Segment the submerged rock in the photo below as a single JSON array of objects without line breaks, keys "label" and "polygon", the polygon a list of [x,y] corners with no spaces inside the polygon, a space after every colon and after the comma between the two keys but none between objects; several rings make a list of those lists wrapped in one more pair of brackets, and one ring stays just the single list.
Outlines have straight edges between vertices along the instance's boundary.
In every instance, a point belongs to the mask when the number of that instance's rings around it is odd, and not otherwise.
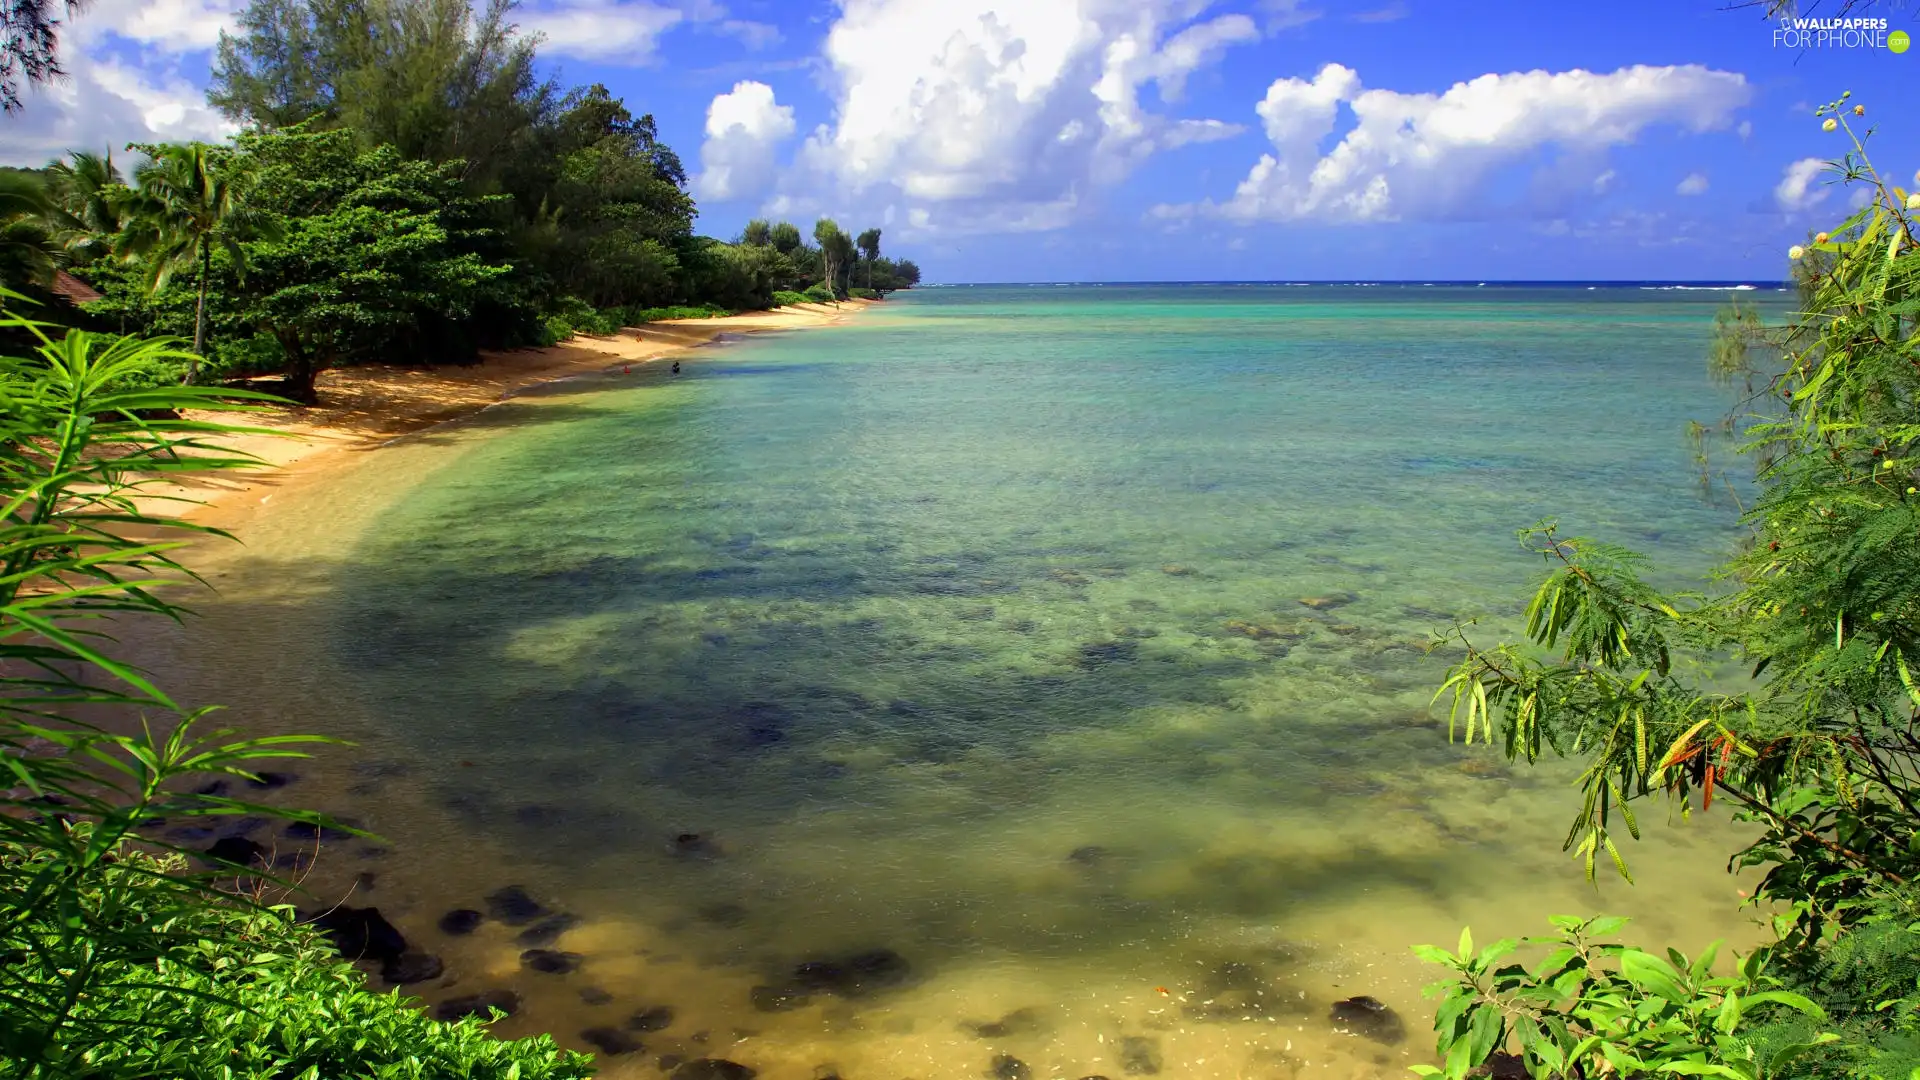
[{"label": "submerged rock", "polygon": [[497,1010],[506,1016],[512,1016],[519,1009],[520,997],[511,990],[497,989],[447,1000],[434,1007],[434,1018],[451,1023],[469,1016],[486,1017],[490,1010]]},{"label": "submerged rock", "polygon": [[669,1006],[654,1006],[634,1013],[626,1023],[627,1029],[645,1033],[661,1031],[671,1026],[675,1017],[675,1011]]},{"label": "submerged rock", "polygon": [[1031,1080],[1032,1070],[1027,1063],[1012,1055],[1003,1053],[994,1057],[987,1074],[997,1080]]},{"label": "submerged rock", "polygon": [[522,953],[520,958],[523,966],[537,972],[552,974],[566,974],[578,970],[584,958],[581,954],[547,949],[530,949]]},{"label": "submerged rock", "polygon": [[722,853],[720,846],[709,837],[698,833],[687,832],[676,835],[669,844],[670,853],[679,857],[694,859],[710,859],[719,857]]},{"label": "submerged rock", "polygon": [[210,846],[205,853],[212,860],[244,867],[263,865],[268,861],[267,850],[257,842],[241,837],[234,836],[220,839]]},{"label": "submerged rock", "polygon": [[1344,606],[1357,600],[1359,596],[1350,592],[1338,592],[1324,595],[1299,598],[1299,603],[1315,610],[1329,610]]},{"label": "submerged rock", "polygon": [[341,906],[312,916],[304,920],[324,933],[343,957],[348,960],[367,959],[384,962],[393,961],[409,950],[402,934],[373,907],[359,908]]},{"label": "submerged rock", "polygon": [[484,920],[484,915],[477,910],[461,908],[449,911],[441,917],[438,923],[439,929],[444,933],[451,936],[464,936],[472,933]]},{"label": "submerged rock", "polygon": [[1042,1030],[1045,1026],[1044,1019],[1039,1010],[1030,1007],[1014,1010],[1002,1016],[999,1020],[987,1023],[963,1023],[961,1027],[980,1039],[996,1039],[1024,1035]]},{"label": "submerged rock", "polygon": [[261,770],[245,781],[248,786],[257,790],[272,790],[287,786],[298,779],[297,775],[289,772]]},{"label": "submerged rock", "polygon": [[1406,1033],[1403,1021],[1392,1009],[1376,999],[1362,995],[1336,1002],[1330,1011],[1329,1020],[1340,1030],[1391,1045],[1403,1041]]},{"label": "submerged rock", "polygon": [[581,988],[579,996],[583,1003],[590,1006],[597,1006],[607,1004],[614,1000],[614,995],[599,987],[590,986]]},{"label": "submerged rock", "polygon": [[730,1060],[722,1059],[702,1058],[679,1065],[671,1074],[671,1080],[752,1080],[757,1074],[755,1070]]},{"label": "submerged rock", "polygon": [[562,913],[550,916],[528,928],[517,935],[515,940],[522,945],[537,946],[550,944],[582,921],[576,916]]},{"label": "submerged rock", "polygon": [[1067,855],[1066,861],[1084,867],[1094,867],[1105,863],[1111,854],[1108,848],[1097,845],[1085,845],[1075,849]]},{"label": "submerged rock", "polygon": [[595,1027],[582,1030],[579,1034],[583,1041],[593,1046],[604,1054],[611,1056],[633,1053],[644,1049],[644,1045],[638,1040],[617,1029],[608,1027]]},{"label": "submerged rock", "polygon": [[881,948],[861,952],[844,957],[803,962],[794,969],[793,980],[795,985],[806,990],[827,992],[846,997],[858,997],[903,985],[911,978],[911,967],[904,957],[890,949]]},{"label": "submerged rock", "polygon": [[517,926],[526,924],[551,913],[549,909],[532,898],[521,885],[508,885],[486,896],[488,911],[493,917],[509,925]]},{"label": "submerged rock", "polygon": [[418,952],[406,952],[387,961],[382,968],[382,978],[390,984],[401,985],[423,982],[438,978],[444,973],[444,964],[439,958],[430,954]]},{"label": "submerged rock", "polygon": [[[286,826],[282,833],[289,839],[308,841],[318,840],[339,841],[352,838],[355,834],[347,830],[326,824],[296,821]],[[336,824],[357,828],[357,824],[336,818]]]},{"label": "submerged rock", "polygon": [[1142,1036],[1126,1036],[1122,1042],[1119,1057],[1124,1072],[1130,1075],[1157,1075],[1161,1070],[1163,1062],[1157,1038]]},{"label": "submerged rock", "polygon": [[1076,660],[1079,666],[1090,669],[1132,660],[1137,655],[1138,647],[1137,642],[1130,640],[1098,642],[1082,644],[1078,650]]}]

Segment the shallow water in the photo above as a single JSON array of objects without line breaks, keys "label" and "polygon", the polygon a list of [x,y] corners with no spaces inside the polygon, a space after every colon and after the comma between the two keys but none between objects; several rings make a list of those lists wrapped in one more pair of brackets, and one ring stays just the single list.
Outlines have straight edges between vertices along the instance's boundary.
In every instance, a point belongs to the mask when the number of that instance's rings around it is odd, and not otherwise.
[{"label": "shallow water", "polygon": [[[924,290],[833,330],[750,339],[699,353],[676,379],[656,369],[570,381],[378,452],[323,482],[285,489],[240,528],[248,547],[206,556],[219,595],[192,627],[144,646],[196,700],[229,702],[245,727],[339,733],[362,744],[304,765],[288,799],[359,818],[387,841],[324,848],[310,888],[376,904],[420,946],[446,957],[451,984],[413,987],[430,1002],[506,985],[527,999],[504,1033],[616,1026],[639,1006],[672,1005],[675,1020],[603,1074],[655,1076],[658,1055],[727,1055],[774,1079],[979,1077],[1009,1053],[1043,1079],[1146,1070],[1184,1077],[1394,1076],[1431,1054],[1412,943],[1541,931],[1546,913],[1625,912],[1644,936],[1693,951],[1715,937],[1750,937],[1723,862],[1736,837],[1723,822],[1659,823],[1630,851],[1640,885],[1588,884],[1559,847],[1573,807],[1566,767],[1512,771],[1490,750],[1448,745],[1428,633],[1476,616],[1475,637],[1509,635],[1539,566],[1512,533],[1545,515],[1652,553],[1675,582],[1700,573],[1738,537],[1733,506],[1700,497],[1682,428],[1725,411],[1700,359],[1718,295],[1630,290],[1114,288]],[[435,931],[438,914],[513,882],[582,921],[552,945],[585,957],[568,976],[522,971],[515,929],[490,922],[466,939]],[[767,1013],[750,1004],[752,987],[784,985],[799,961],[892,949],[911,967],[898,983]],[[1393,1046],[1332,1031],[1330,1002],[1365,992],[1404,1014],[1411,1037]]]}]

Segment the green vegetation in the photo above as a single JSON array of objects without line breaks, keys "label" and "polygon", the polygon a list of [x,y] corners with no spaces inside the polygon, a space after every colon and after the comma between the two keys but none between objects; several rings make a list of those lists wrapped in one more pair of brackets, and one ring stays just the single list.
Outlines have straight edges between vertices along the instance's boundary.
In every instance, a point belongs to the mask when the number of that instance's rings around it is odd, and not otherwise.
[{"label": "green vegetation", "polygon": [[317,375],[329,367],[374,361],[429,364],[474,362],[483,348],[552,343],[578,331],[602,334],[640,322],[773,306],[776,292],[819,288],[828,299],[846,298],[857,280],[877,295],[918,283],[918,267],[881,257],[878,228],[852,239],[825,218],[813,230],[822,247],[807,247],[794,225],[754,222],[735,243],[697,235],[684,167],[649,115],[636,116],[600,84],[568,90],[535,76],[535,40],[514,30],[510,0],[494,0],[477,14],[462,0],[254,0],[221,42],[208,100],[246,129],[229,144],[146,145],[129,184],[109,158],[77,153],[42,170],[0,172],[0,284],[49,305],[56,271],[68,271],[105,296],[86,305],[81,325],[143,335],[190,336],[180,375],[189,381],[280,373],[279,395],[311,403]]},{"label": "green vegetation", "polygon": [[[1601,856],[1627,874],[1615,829],[1638,835],[1634,804],[1657,795],[1705,811],[1718,799],[1759,833],[1731,862],[1765,870],[1751,902],[1769,919],[1775,938],[1724,975],[1711,962],[1606,943],[1623,920],[1559,920],[1559,939],[1504,940],[1477,952],[1464,934],[1457,955],[1423,946],[1421,956],[1452,969],[1437,1016],[1444,1069],[1419,1069],[1458,1080],[1499,1053],[1516,1055],[1534,1077],[1692,1075],[1748,1080],[1785,1076],[1907,1080],[1920,1074],[1920,609],[1920,339],[1920,253],[1915,252],[1915,198],[1874,172],[1845,97],[1821,109],[1826,131],[1844,131],[1852,147],[1835,166],[1874,197],[1835,230],[1792,252],[1802,305],[1789,326],[1765,329],[1749,311],[1729,314],[1712,354],[1712,371],[1747,394],[1724,429],[1757,464],[1758,500],[1746,516],[1752,537],[1707,593],[1668,596],[1646,583],[1638,554],[1598,541],[1564,537],[1547,521],[1521,536],[1553,569],[1528,608],[1527,641],[1481,649],[1456,630],[1468,653],[1446,681],[1465,738],[1500,742],[1509,759],[1533,761],[1548,752],[1584,761],[1583,801],[1566,843],[1593,872]],[[1544,953],[1531,968],[1504,961],[1520,945]],[[1734,662],[1742,677],[1716,677]]]},{"label": "green vegetation", "polygon": [[251,465],[211,440],[245,428],[177,417],[182,409],[241,412],[264,395],[152,381],[151,374],[192,358],[171,342],[56,329],[0,313],[0,329],[35,343],[25,356],[0,356],[0,755],[10,775],[0,805],[0,1077],[494,1077],[569,1078],[587,1076],[587,1058],[558,1052],[550,1040],[496,1041],[472,1017],[452,1026],[431,1020],[394,995],[376,994],[286,908],[265,901],[286,887],[259,871],[231,864],[196,873],[160,825],[248,814],[323,823],[318,816],[256,805],[220,794],[224,785],[254,779],[261,761],[298,756],[315,738],[247,738],[207,727],[208,710],[186,711],[149,677],[116,658],[102,619],[141,615],[177,619],[184,613],[163,595],[192,576],[172,558],[185,539],[213,532],[134,501],[156,479]]}]

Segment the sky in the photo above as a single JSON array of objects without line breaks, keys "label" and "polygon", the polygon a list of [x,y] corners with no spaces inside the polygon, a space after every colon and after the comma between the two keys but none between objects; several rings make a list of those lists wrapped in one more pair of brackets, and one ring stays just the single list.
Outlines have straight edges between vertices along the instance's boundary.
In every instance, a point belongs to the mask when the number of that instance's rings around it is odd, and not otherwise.
[{"label": "sky", "polygon": [[[1867,144],[1878,169],[1909,188],[1920,165],[1920,47],[1793,46],[1757,8],[1728,9],[1740,0],[929,0],[522,0],[518,25],[543,37],[542,65],[567,86],[603,82],[637,114],[649,113],[689,165],[702,233],[729,239],[753,216],[810,223],[827,214],[851,231],[881,226],[886,253],[916,260],[929,282],[1184,280],[1779,280],[1789,245],[1843,218],[1857,193],[1830,185],[1820,164],[1847,151],[1845,135],[1822,133],[1815,109],[1846,91],[1887,129]],[[214,46],[245,0],[95,0],[62,39],[70,79],[31,95],[24,113],[0,119],[0,163],[38,165],[69,148],[117,149],[130,141],[225,137],[233,128],[203,101]],[[1920,40],[1920,6],[1880,2],[1865,13]]]}]

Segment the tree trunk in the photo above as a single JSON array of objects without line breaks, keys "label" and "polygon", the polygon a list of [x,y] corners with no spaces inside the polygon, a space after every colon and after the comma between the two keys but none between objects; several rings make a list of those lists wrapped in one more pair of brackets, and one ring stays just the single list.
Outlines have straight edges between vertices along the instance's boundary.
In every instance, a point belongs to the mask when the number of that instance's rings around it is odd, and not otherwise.
[{"label": "tree trunk", "polygon": [[297,333],[280,331],[275,334],[287,358],[283,373],[283,385],[280,395],[304,405],[312,405],[317,403],[315,384],[318,368],[315,357],[303,347]]},{"label": "tree trunk", "polygon": [[200,360],[204,357],[205,339],[205,310],[210,274],[210,248],[202,247],[200,277],[196,302],[195,327],[192,349],[193,355],[184,381],[190,385],[199,383]]}]

